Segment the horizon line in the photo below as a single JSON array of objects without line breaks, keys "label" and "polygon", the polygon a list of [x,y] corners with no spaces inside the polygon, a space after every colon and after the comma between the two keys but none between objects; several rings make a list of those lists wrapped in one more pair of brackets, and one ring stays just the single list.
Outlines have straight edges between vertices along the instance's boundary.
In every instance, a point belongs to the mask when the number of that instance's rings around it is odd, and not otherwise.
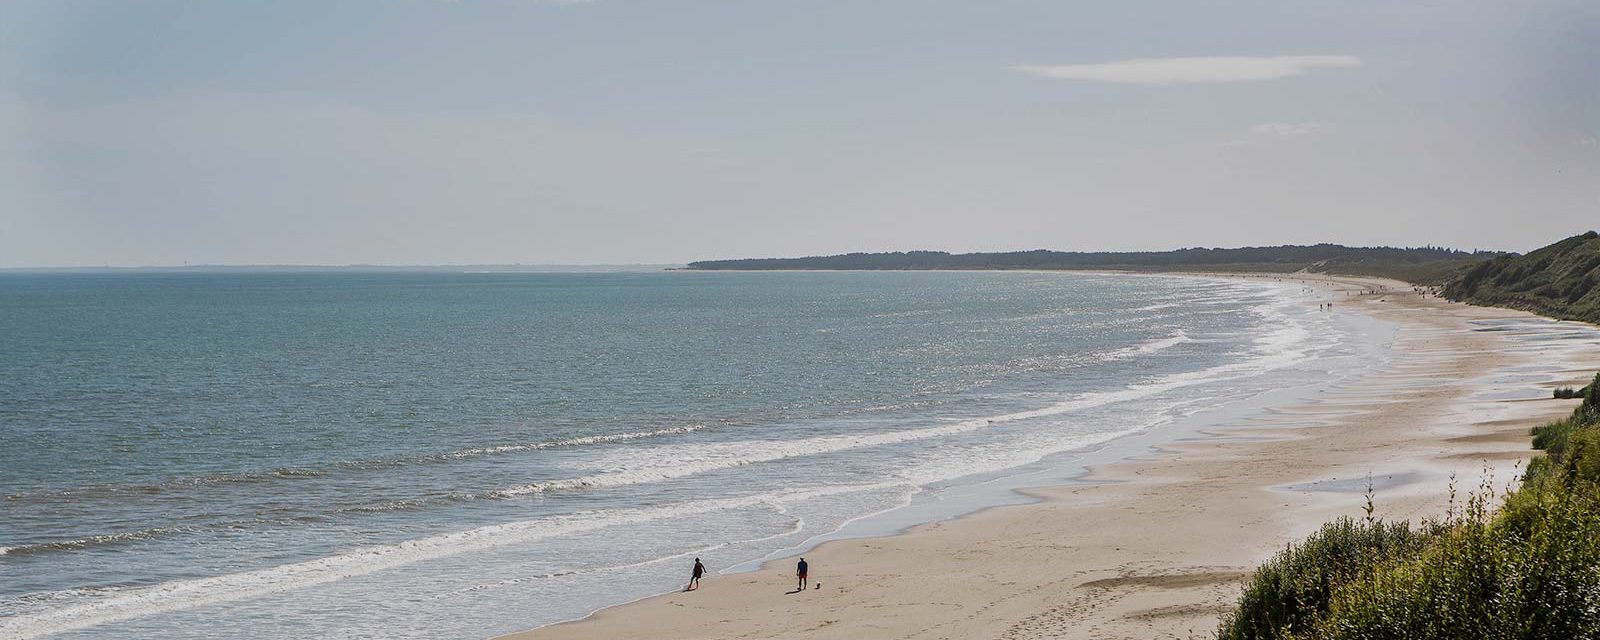
[{"label": "horizon line", "polygon": [[212,263],[172,265],[80,265],[58,266],[0,266],[0,272],[45,271],[141,271],[208,270],[346,270],[359,269],[382,270],[505,269],[641,269],[683,267],[688,263],[654,262],[634,263],[441,263],[437,264],[367,263],[332,264],[302,263],[246,263],[242,264]]}]

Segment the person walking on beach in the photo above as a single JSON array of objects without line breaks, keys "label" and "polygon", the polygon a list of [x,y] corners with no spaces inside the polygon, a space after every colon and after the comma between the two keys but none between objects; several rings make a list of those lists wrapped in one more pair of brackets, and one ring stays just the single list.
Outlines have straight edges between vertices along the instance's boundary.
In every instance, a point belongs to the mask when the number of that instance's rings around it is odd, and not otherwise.
[{"label": "person walking on beach", "polygon": [[807,586],[808,563],[802,556],[797,565],[798,591],[804,591]]},{"label": "person walking on beach", "polygon": [[695,558],[693,567],[691,580],[684,591],[694,590],[698,588],[700,580],[705,572],[704,566],[699,558]]}]

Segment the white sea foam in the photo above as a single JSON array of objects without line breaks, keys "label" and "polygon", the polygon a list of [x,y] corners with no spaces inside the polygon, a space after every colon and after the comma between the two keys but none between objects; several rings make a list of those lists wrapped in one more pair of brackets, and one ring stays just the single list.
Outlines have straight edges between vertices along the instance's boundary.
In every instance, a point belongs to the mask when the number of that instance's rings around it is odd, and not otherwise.
[{"label": "white sea foam", "polygon": [[[1053,454],[1083,449],[1156,427],[1203,409],[1200,405],[1172,414],[1176,407],[1207,403],[1191,400],[1160,405],[1160,410],[1118,414],[1130,418],[1138,414],[1146,418],[1123,429],[1063,437],[1060,429],[1035,430],[1020,434],[1012,434],[1004,440],[964,448],[959,458],[928,461],[904,470],[899,475],[916,484],[924,485],[969,475],[1002,471],[1037,462]],[[1120,390],[1087,395],[1047,408],[1038,415],[1069,414],[1075,411],[1140,399],[1187,386],[1249,377],[1306,361],[1322,344],[1312,344],[1313,333],[1300,321],[1283,312],[1284,303],[1276,302],[1257,307],[1254,311],[1275,328],[1253,340],[1255,356],[1248,360],[1188,373],[1173,374],[1149,383]],[[1175,335],[1128,348],[1128,352],[1153,352],[1193,340],[1180,331]]]},{"label": "white sea foam", "polygon": [[992,418],[970,420],[938,427],[878,433],[814,437],[795,440],[730,443],[712,443],[687,447],[669,445],[636,452],[624,452],[618,455],[630,461],[616,470],[574,478],[545,481],[505,488],[492,492],[491,496],[505,498],[554,491],[616,487],[669,480],[724,469],[764,462],[940,437],[977,430],[990,424],[1028,417],[1023,414],[1011,414]]},{"label": "white sea foam", "polygon": [[1047,434],[1035,434],[1016,441],[966,448],[960,458],[929,461],[910,467],[896,474],[908,482],[920,486],[942,482],[965,476],[994,473],[1038,462],[1051,455],[1095,446],[1148,428],[1155,423],[1146,423],[1136,427],[1064,438]]},{"label": "white sea foam", "polygon": [[1136,308],[1130,310],[1134,312],[1153,311],[1170,308],[1178,307],[1178,303],[1160,303]]},{"label": "white sea foam", "polygon": [[1102,355],[1101,359],[1106,361],[1119,360],[1142,355],[1149,355],[1185,343],[1195,341],[1182,330],[1178,330],[1171,335],[1164,338],[1154,339],[1140,344],[1109,351]]},{"label": "white sea foam", "polygon": [[[191,580],[173,581],[149,587],[123,590],[82,603],[0,619],[0,638],[21,640],[204,605],[223,603],[318,585],[412,564],[416,562],[511,544],[524,544],[554,537],[579,534],[627,524],[734,509],[796,502],[821,497],[898,487],[900,483],[875,483],[830,487],[808,488],[754,496],[695,501],[652,507],[581,513],[489,526],[412,540],[392,545],[372,547],[323,558],[265,569]],[[66,600],[88,593],[54,592]]]},{"label": "white sea foam", "polygon": [[618,442],[671,435],[688,434],[706,427],[702,424],[690,425],[649,431],[581,437],[554,441],[464,449],[439,456],[441,458],[463,458],[497,454],[557,448],[573,447]]},{"label": "white sea foam", "polygon": [[[1306,348],[1293,348],[1310,338],[1310,332],[1285,314],[1265,304],[1257,311],[1275,328],[1256,339],[1256,357],[1197,371],[1172,374],[1117,390],[1088,393],[1038,409],[964,420],[943,426],[875,433],[822,436],[792,440],[702,444],[693,446],[669,445],[618,452],[601,460],[612,469],[580,477],[543,481],[499,489],[490,494],[495,497],[506,498],[557,491],[610,488],[664,481],[753,464],[965,434],[1005,423],[1054,416],[1096,407],[1142,399],[1179,388],[1245,377],[1296,363],[1308,357]],[[1190,339],[1182,333],[1135,347],[1149,351],[1164,349]]]},{"label": "white sea foam", "polygon": [[671,445],[618,453],[605,459],[615,470],[574,478],[545,481],[496,490],[491,495],[504,498],[555,491],[617,487],[668,480],[753,464],[945,437],[972,432],[998,424],[1050,416],[1121,401],[1141,398],[1180,385],[1162,384],[1134,387],[1118,392],[1085,395],[1073,400],[1038,409],[965,420],[943,426],[876,433],[813,437],[793,440],[728,443],[711,443],[689,447]]}]

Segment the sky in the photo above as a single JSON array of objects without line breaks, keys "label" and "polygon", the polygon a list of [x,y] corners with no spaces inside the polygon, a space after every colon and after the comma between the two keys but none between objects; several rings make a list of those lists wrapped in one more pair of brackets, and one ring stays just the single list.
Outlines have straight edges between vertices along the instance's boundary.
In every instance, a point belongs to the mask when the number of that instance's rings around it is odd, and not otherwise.
[{"label": "sky", "polygon": [[1135,250],[1325,242],[1528,250],[1600,225],[1600,3],[1590,0],[1054,1],[499,0],[356,2],[0,1],[0,267],[215,264],[613,264],[894,250]]}]

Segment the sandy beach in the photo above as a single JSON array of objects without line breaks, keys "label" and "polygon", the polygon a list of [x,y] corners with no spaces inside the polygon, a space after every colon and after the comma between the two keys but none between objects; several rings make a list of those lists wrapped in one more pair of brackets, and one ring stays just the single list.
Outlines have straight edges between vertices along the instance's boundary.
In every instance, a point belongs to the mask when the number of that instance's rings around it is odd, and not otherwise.
[{"label": "sandy beach", "polygon": [[1251,413],[1199,437],[1168,443],[1140,458],[1093,468],[1081,484],[1029,491],[1039,502],[999,507],[887,537],[828,542],[806,554],[816,589],[794,593],[793,558],[770,562],[759,571],[708,576],[697,591],[662,595],[598,612],[588,618],[507,636],[519,640],[655,638],[1201,638],[1208,636],[1256,563],[1338,515],[1361,517],[1369,475],[1379,518],[1416,520],[1445,513],[1453,473],[1461,496],[1483,483],[1503,489],[1530,455],[1528,427],[1570,411],[1571,401],[1547,400],[1549,383],[1528,382],[1530,372],[1554,383],[1579,383],[1600,366],[1596,350],[1540,348],[1526,337],[1493,323],[1534,318],[1520,312],[1466,306],[1415,293],[1404,283],[1356,278],[1304,278],[1308,285],[1326,289],[1337,313],[1366,313],[1395,327],[1391,363],[1371,375],[1322,388],[1312,400]]}]

